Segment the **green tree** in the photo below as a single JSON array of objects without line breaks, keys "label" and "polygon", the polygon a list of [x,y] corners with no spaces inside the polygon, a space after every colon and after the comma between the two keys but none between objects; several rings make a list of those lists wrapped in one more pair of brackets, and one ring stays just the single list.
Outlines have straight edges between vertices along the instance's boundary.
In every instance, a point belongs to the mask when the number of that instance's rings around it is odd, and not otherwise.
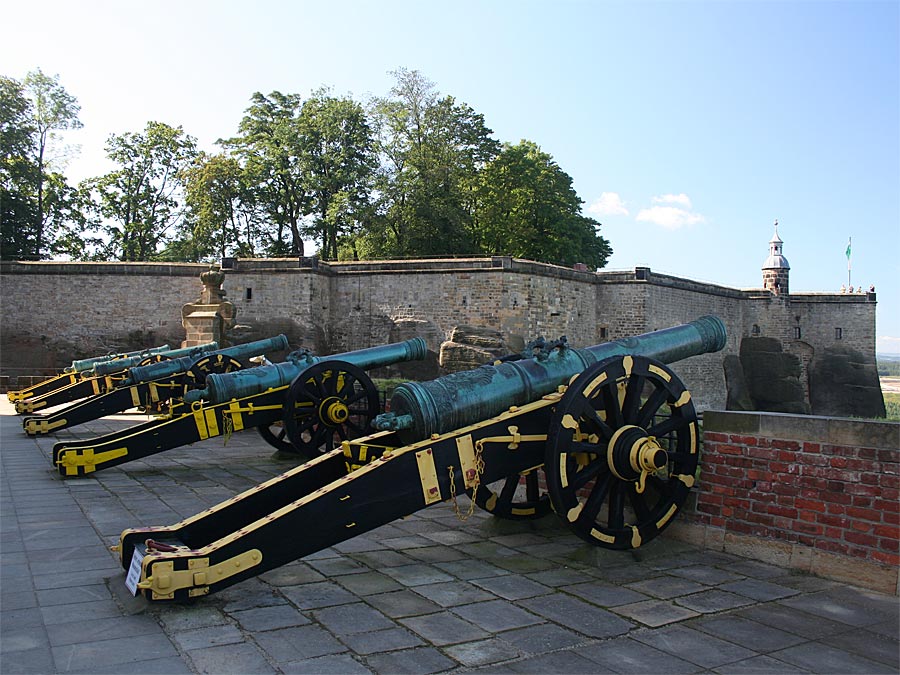
[{"label": "green tree", "polygon": [[31,151],[36,130],[33,119],[31,103],[25,94],[22,84],[17,80],[0,76],[0,256],[4,259],[14,259],[34,256],[35,238],[34,225],[37,219],[38,211],[35,189],[37,182],[37,166],[31,159]]},{"label": "green tree", "polygon": [[471,209],[478,170],[497,153],[499,146],[481,115],[465,104],[458,104],[453,97],[440,97],[433,84],[418,72],[402,69],[393,73],[396,79],[390,98],[375,99],[373,106],[381,164],[375,189],[380,198],[376,208],[379,218],[373,223],[360,247],[376,255],[413,256],[474,253],[477,249],[472,237]]},{"label": "green tree", "polygon": [[[300,140],[299,121],[301,98],[297,95],[274,92],[266,96],[256,91],[251,98],[251,104],[239,125],[239,135],[234,138],[219,141],[225,148],[235,153],[242,164],[248,183],[255,195],[256,202],[274,225],[274,232],[267,233],[268,239],[266,254],[303,256],[304,250],[301,229],[301,221],[308,208],[309,199],[303,185],[302,176],[303,151]],[[286,229],[290,234],[290,242],[286,241]]]},{"label": "green tree", "polygon": [[119,167],[114,171],[86,182],[84,186],[95,194],[98,213],[103,220],[102,228],[107,238],[96,257],[126,261],[145,261],[155,259],[160,248],[171,236],[171,231],[183,216],[183,171],[197,155],[196,140],[185,133],[181,127],[175,128],[160,122],[148,122],[143,133],[129,133],[111,136],[106,145],[107,156]]},{"label": "green tree", "polygon": [[600,223],[581,214],[582,201],[573,188],[571,177],[562,170],[551,157],[532,142],[523,140],[517,145],[505,144],[501,152],[480,174],[475,232],[479,247],[484,254],[506,254],[538,261],[569,266],[580,262],[594,269],[604,266],[612,251],[608,241],[598,234]]},{"label": "green tree", "polygon": [[82,124],[78,118],[80,107],[75,97],[69,94],[59,82],[59,75],[48,76],[38,69],[25,76],[24,89],[33,102],[33,121],[36,132],[35,158],[37,166],[36,180],[37,214],[34,228],[35,234],[34,248],[37,255],[41,255],[45,245],[46,208],[45,203],[45,187],[47,167],[50,163],[48,155],[49,144],[54,140],[55,132],[61,130],[82,128]]},{"label": "green tree", "polygon": [[5,259],[38,259],[52,255],[61,254],[77,257],[83,254],[89,239],[85,237],[85,195],[67,184],[62,173],[52,171],[53,162],[48,159],[48,148],[55,130],[79,127],[77,102],[58,85],[58,78],[49,78],[38,70],[27,77],[24,84],[8,77],[0,77],[0,255]]},{"label": "green tree", "polygon": [[338,259],[338,239],[355,231],[354,226],[365,212],[376,162],[373,147],[373,138],[364,109],[360,104],[347,97],[339,98],[328,95],[326,90],[320,90],[303,103],[297,126],[303,187],[307,195],[305,214],[312,217],[312,223],[308,230],[320,243],[319,255],[324,259]]},{"label": "green tree", "polygon": [[180,238],[169,246],[169,255],[176,259],[197,261],[226,256],[229,251],[237,257],[253,257],[259,242],[262,217],[256,205],[254,193],[247,185],[246,176],[237,159],[224,153],[211,156],[202,152],[195,161],[185,169],[183,177],[185,181],[185,200],[188,210]]}]

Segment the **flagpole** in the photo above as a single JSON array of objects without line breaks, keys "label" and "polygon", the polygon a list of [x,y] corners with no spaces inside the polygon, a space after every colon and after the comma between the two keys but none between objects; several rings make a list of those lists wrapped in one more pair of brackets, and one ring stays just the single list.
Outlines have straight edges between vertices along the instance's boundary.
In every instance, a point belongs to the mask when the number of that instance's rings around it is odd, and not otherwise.
[{"label": "flagpole", "polygon": [[848,246],[846,251],[848,262],[848,284],[847,284],[849,292],[851,285],[851,254],[852,236],[848,240]]}]

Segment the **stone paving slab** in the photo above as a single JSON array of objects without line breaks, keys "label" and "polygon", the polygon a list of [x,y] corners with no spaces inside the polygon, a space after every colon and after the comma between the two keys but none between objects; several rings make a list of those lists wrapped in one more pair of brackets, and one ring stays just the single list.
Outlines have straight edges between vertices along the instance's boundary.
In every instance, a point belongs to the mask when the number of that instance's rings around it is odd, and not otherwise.
[{"label": "stone paving slab", "polygon": [[216,438],[75,479],[63,479],[48,463],[56,440],[93,437],[145,421],[142,415],[117,415],[44,438],[28,438],[21,430],[21,420],[4,399],[0,408],[0,673],[343,673],[687,673],[900,672],[898,598],[658,537],[636,553],[606,551],[584,544],[551,516],[535,521],[501,521],[479,511],[463,524],[446,504],[432,507],[189,604],[153,604],[128,595],[119,561],[108,549],[126,527],[172,524],[296,465],[296,460],[275,455],[253,430],[233,435],[226,446]]}]

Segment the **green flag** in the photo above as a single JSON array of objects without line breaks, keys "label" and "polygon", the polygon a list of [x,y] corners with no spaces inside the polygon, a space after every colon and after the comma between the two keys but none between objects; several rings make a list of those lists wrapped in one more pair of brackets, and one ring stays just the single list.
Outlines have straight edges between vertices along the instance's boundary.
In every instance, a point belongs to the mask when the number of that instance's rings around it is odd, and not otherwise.
[{"label": "green flag", "polygon": [[848,241],[848,245],[846,249],[846,256],[848,260],[851,258],[851,243],[852,242]]}]

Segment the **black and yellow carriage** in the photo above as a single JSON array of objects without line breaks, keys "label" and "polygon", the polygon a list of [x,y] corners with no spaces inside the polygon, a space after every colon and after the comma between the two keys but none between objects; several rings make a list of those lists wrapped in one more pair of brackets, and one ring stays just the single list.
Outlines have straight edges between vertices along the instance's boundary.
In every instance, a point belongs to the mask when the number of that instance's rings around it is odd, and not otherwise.
[{"label": "black and yellow carriage", "polygon": [[[725,327],[717,317],[704,317],[688,324],[583,349],[570,348],[562,339],[525,358],[500,362],[425,382],[400,384],[390,400],[390,411],[375,416],[373,434],[337,440],[328,428],[311,460],[175,525],[124,530],[118,548],[128,587],[152,600],[183,600],[205,595],[368,531],[429,506],[468,494],[476,504],[501,517],[532,518],[554,511],[577,535],[596,545],[613,549],[633,549],[654,538],[672,522],[694,483],[700,442],[697,415],[689,392],[667,364],[725,347]],[[323,380],[333,383],[330,396],[320,389],[317,417],[341,410],[342,382],[357,383],[362,376],[354,365],[339,359],[320,362],[319,379],[295,377],[296,395],[281,408],[284,416],[302,420],[303,391],[315,390]],[[227,384],[234,375],[216,376],[217,386]]]}]

